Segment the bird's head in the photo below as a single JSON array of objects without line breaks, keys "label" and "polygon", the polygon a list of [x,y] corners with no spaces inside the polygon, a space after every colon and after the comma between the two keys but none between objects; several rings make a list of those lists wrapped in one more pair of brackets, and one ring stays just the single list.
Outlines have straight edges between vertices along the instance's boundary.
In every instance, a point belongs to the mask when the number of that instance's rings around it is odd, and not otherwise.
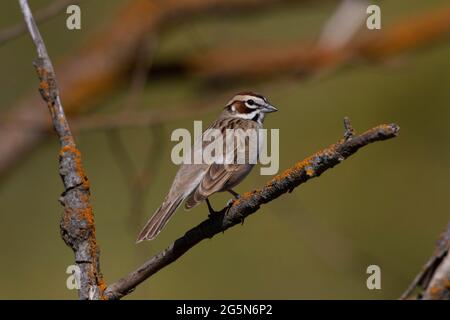
[{"label": "bird's head", "polygon": [[273,106],[271,105],[265,97],[259,94],[252,92],[241,92],[237,94],[230,100],[225,108],[225,112],[228,116],[252,120],[262,123],[264,119],[266,113],[276,112],[278,110]]}]

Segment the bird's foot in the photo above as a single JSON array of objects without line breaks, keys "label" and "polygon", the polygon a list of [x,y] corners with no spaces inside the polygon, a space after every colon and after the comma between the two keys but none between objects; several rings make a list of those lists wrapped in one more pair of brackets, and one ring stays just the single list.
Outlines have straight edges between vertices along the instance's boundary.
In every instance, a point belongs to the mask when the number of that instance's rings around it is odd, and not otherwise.
[{"label": "bird's foot", "polygon": [[[213,218],[214,216],[221,215],[226,215],[229,211],[233,205],[236,200],[234,199],[229,199],[225,207],[219,211],[215,211],[209,203],[208,208],[209,212],[208,217],[209,218]],[[208,202],[207,203],[208,205]]]}]

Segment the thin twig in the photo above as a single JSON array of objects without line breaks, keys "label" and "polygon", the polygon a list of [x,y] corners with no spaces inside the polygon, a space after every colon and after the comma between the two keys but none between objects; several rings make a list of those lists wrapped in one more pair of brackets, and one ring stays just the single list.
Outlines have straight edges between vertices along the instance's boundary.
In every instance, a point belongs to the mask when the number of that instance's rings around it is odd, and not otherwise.
[{"label": "thin twig", "polygon": [[59,200],[64,207],[64,213],[60,222],[61,235],[66,244],[74,250],[76,264],[79,268],[79,299],[98,299],[103,295],[104,285],[99,266],[99,249],[96,242],[93,212],[90,202],[90,184],[82,166],[80,151],[77,148],[66,118],[60,98],[54,70],[45,45],[36,24],[28,4],[26,0],[19,0],[26,24],[32,39],[37,48],[38,57],[34,62],[40,81],[39,90],[50,111],[53,125],[59,138],[61,147],[59,155],[59,171],[65,189]]},{"label": "thin twig", "polygon": [[[62,12],[66,9],[68,5],[73,4],[79,3],[79,0],[55,0],[46,7],[37,11],[35,15],[35,20],[37,24],[44,22],[56,16]],[[27,26],[23,23],[18,23],[18,24],[11,26],[0,31],[0,46],[4,45],[7,42],[14,39],[27,32]]]},{"label": "thin twig", "polygon": [[126,184],[129,186],[131,186],[133,178],[137,173],[137,169],[132,158],[125,145],[121,138],[120,131],[117,129],[112,129],[110,130],[106,130],[105,132],[109,148],[114,159],[118,165]]},{"label": "thin twig", "polygon": [[355,134],[355,132],[352,126],[349,118],[347,117],[345,117],[344,120],[344,138],[347,140],[352,138]]},{"label": "thin twig", "polygon": [[138,99],[142,94],[144,90],[147,81],[147,75],[150,69],[153,62],[153,57],[150,61],[150,59],[154,54],[156,50],[156,46],[157,42],[155,35],[150,41],[146,41],[145,36],[141,41],[138,50],[133,72],[131,79],[129,92],[125,103],[122,110],[124,113],[131,110],[136,110],[137,106]]},{"label": "thin twig", "polygon": [[248,216],[258,210],[260,206],[273,200],[315,177],[319,176],[325,171],[335,166],[353,154],[361,148],[371,143],[392,138],[398,134],[399,127],[393,124],[378,126],[350,139],[343,139],[338,142],[300,162],[271,180],[262,188],[243,194],[240,199],[235,201],[229,209],[211,217],[190,230],[183,236],[175,241],[166,249],[153,257],[137,269],[115,283],[108,286],[105,292],[105,298],[112,299],[119,299],[131,292],[142,282],[180,257],[190,249],[200,242],[239,224]]},{"label": "thin twig", "polygon": [[143,167],[138,169],[133,160],[132,154],[127,148],[120,136],[120,132],[118,129],[106,130],[108,143],[112,155],[116,161],[123,176],[125,183],[129,189],[130,199],[130,210],[129,214],[131,227],[135,230],[137,223],[141,221],[141,216],[144,212],[145,197],[151,184],[151,178],[157,163],[161,156],[161,150],[163,146],[162,129],[162,125],[156,125],[148,128],[150,133],[149,138],[150,142],[147,148],[147,154]]},{"label": "thin twig", "polygon": [[138,111],[133,110],[129,111],[110,114],[93,114],[86,116],[75,117],[70,120],[75,131],[98,130],[112,129],[132,127],[147,127],[166,123],[177,120],[201,115],[203,116],[208,112],[216,110],[226,98],[224,95],[219,95],[213,99],[207,99],[203,101],[198,101],[189,105],[185,105],[182,107],[177,107],[153,109]]},{"label": "thin twig", "polygon": [[151,142],[147,148],[147,153],[143,168],[139,172],[134,178],[131,185],[130,192],[131,205],[130,212],[130,224],[134,231],[139,224],[145,211],[145,199],[150,189],[153,176],[152,174],[158,166],[158,163],[161,159],[162,151],[164,144],[164,140],[162,136],[163,132],[163,126],[159,125],[148,127],[151,138]]}]

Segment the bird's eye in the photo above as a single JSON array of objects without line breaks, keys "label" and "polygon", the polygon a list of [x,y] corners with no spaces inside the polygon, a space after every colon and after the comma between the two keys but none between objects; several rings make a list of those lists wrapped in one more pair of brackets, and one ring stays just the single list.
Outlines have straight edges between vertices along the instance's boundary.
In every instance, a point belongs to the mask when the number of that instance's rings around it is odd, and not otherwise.
[{"label": "bird's eye", "polygon": [[247,99],[247,104],[251,106],[254,105],[254,100],[250,99],[248,101]]}]

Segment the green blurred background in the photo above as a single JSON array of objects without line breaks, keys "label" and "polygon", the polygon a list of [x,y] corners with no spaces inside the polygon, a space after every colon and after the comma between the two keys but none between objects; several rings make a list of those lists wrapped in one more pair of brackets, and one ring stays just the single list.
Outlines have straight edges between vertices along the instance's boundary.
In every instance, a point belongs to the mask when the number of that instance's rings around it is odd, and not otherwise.
[{"label": "green blurred background", "polygon": [[[395,299],[403,292],[432,252],[436,239],[449,220],[450,140],[450,58],[450,43],[446,41],[381,64],[360,64],[322,77],[299,81],[295,79],[259,83],[244,82],[240,88],[261,91],[280,111],[266,119],[266,128],[280,128],[280,170],[287,168],[297,161],[338,140],[343,135],[342,118],[349,115],[356,130],[361,131],[381,123],[394,122],[401,126],[399,138],[370,145],[334,169],[263,207],[245,223],[200,244],[137,288],[129,299]],[[52,136],[15,168],[0,184],[0,299],[74,299],[78,294],[66,288],[66,268],[74,262],[72,253],[59,237],[59,220],[62,209],[58,201],[62,186],[57,170],[58,140]],[[130,218],[130,193],[103,131],[78,132],[76,137],[92,187],[92,198],[101,253],[101,267],[107,283],[115,281],[167,246],[170,242],[207,217],[206,205],[202,205],[189,212],[180,209],[156,241],[135,245],[136,235],[146,220],[159,205],[170,185],[177,168],[170,162],[171,130],[181,127],[192,128],[193,120],[201,119],[208,123],[216,117],[222,107],[218,104],[216,112],[207,112],[203,116],[168,122],[162,129],[163,146],[156,166],[151,173],[151,186],[145,198],[145,215]],[[160,39],[157,60],[219,44],[282,43],[315,37],[334,10],[336,3],[331,1],[320,5],[294,5],[243,15],[231,14],[223,18],[198,17],[196,22],[165,32]],[[56,61],[79,46],[126,1],[81,1],[82,31],[66,31],[64,13],[41,26],[51,57]],[[0,77],[0,112],[4,112],[20,97],[37,87],[37,79],[31,63],[36,54],[26,34],[0,48],[0,69],[5,76]],[[175,80],[164,79],[148,83],[138,102],[141,109],[168,107],[197,101],[205,89],[199,78]],[[444,4],[446,0],[398,0],[381,2],[383,28],[394,20]],[[151,139],[147,128],[120,129],[121,136],[137,167],[143,166]],[[22,18],[16,1],[3,1],[0,5],[0,29],[15,23]],[[128,86],[100,102],[99,111],[108,113],[119,108],[127,100]],[[369,291],[366,286],[366,267],[373,264],[380,265],[382,274],[382,289]],[[235,190],[244,192],[263,185],[268,178],[256,170]],[[219,194],[212,198],[213,205],[220,208],[230,196]],[[44,7],[49,1],[31,0],[32,8]]]}]

